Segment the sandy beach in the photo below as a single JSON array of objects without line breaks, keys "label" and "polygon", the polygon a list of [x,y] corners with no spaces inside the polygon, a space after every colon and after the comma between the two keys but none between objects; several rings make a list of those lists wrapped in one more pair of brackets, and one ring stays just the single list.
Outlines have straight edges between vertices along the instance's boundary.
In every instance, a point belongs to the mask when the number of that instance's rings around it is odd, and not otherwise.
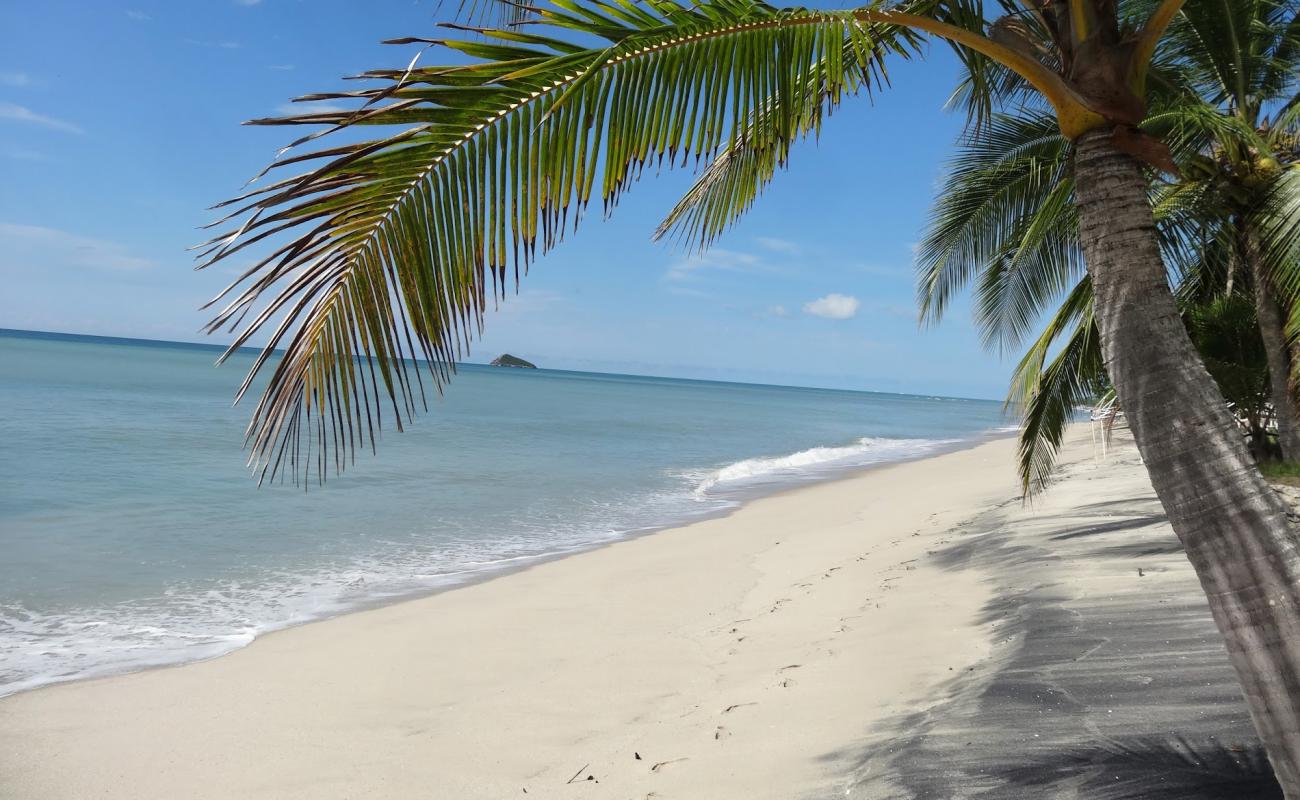
[{"label": "sandy beach", "polygon": [[477,798],[1166,797],[1267,797],[1272,788],[1199,588],[1155,501],[1135,450],[1123,436],[1102,462],[1084,426],[1072,432],[1056,487],[1031,507],[1020,502],[1010,438],[756,500],[726,517],[633,539],[457,590],[275,633],[236,653],[203,663],[49,687],[0,700],[0,798]]}]

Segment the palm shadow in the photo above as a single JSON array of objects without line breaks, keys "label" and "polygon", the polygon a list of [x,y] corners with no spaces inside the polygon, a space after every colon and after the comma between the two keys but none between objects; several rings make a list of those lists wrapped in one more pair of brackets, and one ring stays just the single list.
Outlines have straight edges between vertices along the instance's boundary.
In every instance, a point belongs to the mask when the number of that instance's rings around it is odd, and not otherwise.
[{"label": "palm shadow", "polygon": [[1000,776],[1011,790],[1008,796],[1053,796],[1053,790],[1067,785],[1076,788],[1079,796],[1097,800],[1282,800],[1283,795],[1262,747],[1258,745],[1228,745],[1218,741],[1191,742],[1183,738],[1141,737],[1062,752],[1001,772]]}]

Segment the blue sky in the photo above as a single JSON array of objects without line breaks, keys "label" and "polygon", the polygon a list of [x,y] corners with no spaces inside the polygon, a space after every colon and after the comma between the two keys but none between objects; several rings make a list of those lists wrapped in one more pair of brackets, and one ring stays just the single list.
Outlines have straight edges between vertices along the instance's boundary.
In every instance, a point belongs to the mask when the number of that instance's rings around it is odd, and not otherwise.
[{"label": "blue sky", "polygon": [[[340,0],[191,0],[187,2],[0,2],[0,279],[0,326],[199,342],[204,314],[197,309],[232,273],[194,273],[186,248],[200,240],[209,205],[238,191],[291,138],[281,129],[240,127],[242,120],[274,114],[294,95],[342,87],[341,77],[370,68],[404,66],[413,50],[377,44],[381,39],[432,33],[439,6],[427,0],[356,2]],[[934,47],[925,63],[896,63],[893,88],[874,98],[853,98],[831,118],[819,141],[805,143],[748,217],[703,257],[649,239],[658,221],[691,182],[689,170],[647,176],[625,198],[609,221],[590,214],[580,231],[534,267],[521,292],[492,315],[471,360],[485,361],[506,350],[550,367],[995,398],[1003,396],[1011,364],[981,349],[963,302],[938,329],[917,328],[911,259],[937,181],[962,121],[941,108],[953,84],[957,66],[945,47]]]}]

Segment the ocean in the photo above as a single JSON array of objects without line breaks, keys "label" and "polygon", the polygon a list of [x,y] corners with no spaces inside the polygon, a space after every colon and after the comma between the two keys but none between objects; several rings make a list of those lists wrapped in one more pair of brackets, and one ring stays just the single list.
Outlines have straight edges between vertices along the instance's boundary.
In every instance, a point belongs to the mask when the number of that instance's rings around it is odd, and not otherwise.
[{"label": "ocean", "polygon": [[241,353],[219,370],[211,347],[0,330],[0,681],[0,696],[54,682],[214,657],[242,646],[265,632],[405,597],[426,594],[549,558],[726,511],[751,497],[885,463],[922,457],[1006,432],[1001,404],[991,401],[465,365],[442,398],[401,435],[387,428],[376,458],[365,451],[345,474],[307,492],[288,483],[258,487],[244,467],[242,436],[250,408],[230,406],[233,392],[252,357]]}]

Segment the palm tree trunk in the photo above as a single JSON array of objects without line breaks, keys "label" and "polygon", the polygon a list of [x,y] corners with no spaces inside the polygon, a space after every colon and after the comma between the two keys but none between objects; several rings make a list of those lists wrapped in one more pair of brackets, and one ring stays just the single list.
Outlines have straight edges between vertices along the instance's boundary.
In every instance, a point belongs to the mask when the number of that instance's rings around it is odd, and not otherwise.
[{"label": "palm tree trunk", "polygon": [[1241,684],[1252,718],[1288,800],[1300,800],[1300,537],[1288,521],[1282,501],[1262,478],[1218,389],[1200,361],[1175,305],[1159,250],[1145,180],[1137,162],[1113,148],[1109,131],[1096,130],[1079,137],[1075,169],[1081,240],[1095,292],[1097,319],[1105,361],[1157,494],[1199,578]]},{"label": "palm tree trunk", "polygon": [[1277,423],[1278,441],[1284,459],[1288,461],[1300,461],[1300,416],[1291,387],[1291,365],[1281,312],[1271,289],[1269,278],[1260,261],[1259,252],[1251,232],[1248,228],[1241,231],[1247,265],[1250,269],[1258,324],[1263,342],[1269,371],[1271,398]]}]

